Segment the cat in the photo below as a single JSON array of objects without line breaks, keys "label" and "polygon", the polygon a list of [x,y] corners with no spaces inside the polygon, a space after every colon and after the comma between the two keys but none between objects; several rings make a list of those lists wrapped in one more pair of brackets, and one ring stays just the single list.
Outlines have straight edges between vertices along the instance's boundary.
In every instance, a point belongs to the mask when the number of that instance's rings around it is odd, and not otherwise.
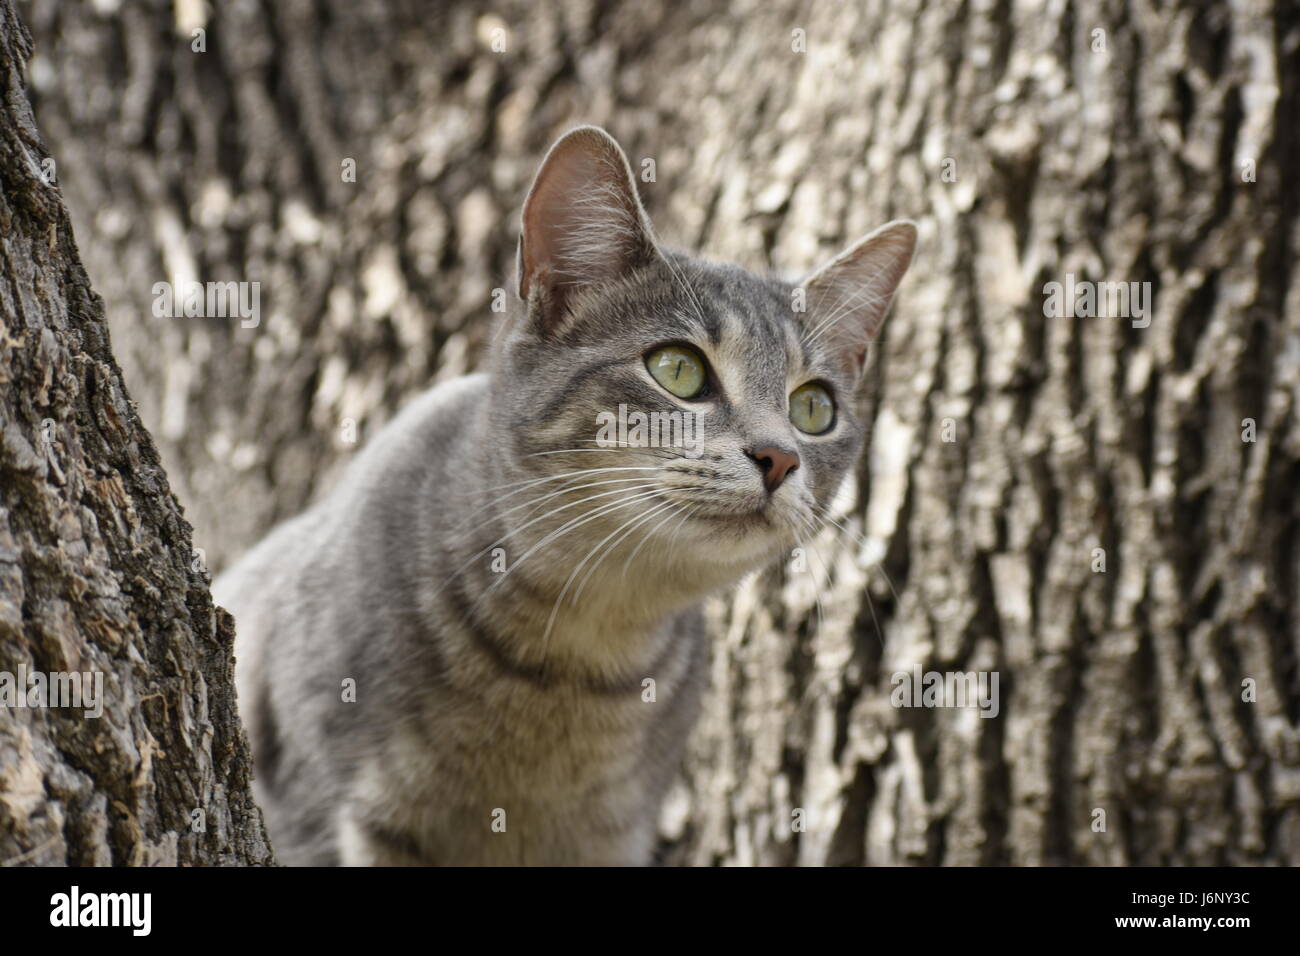
[{"label": "cat", "polygon": [[[572,130],[552,145],[525,200],[517,258],[518,294],[483,372],[438,385],[413,402],[358,455],[336,487],[309,510],[275,530],[214,584],[216,599],[236,616],[237,696],[255,757],[255,790],[279,861],[306,865],[643,864],[654,862],[659,805],[675,776],[706,685],[710,652],[700,612],[701,599],[786,556],[814,527],[858,455],[865,429],[858,406],[866,356],[913,255],[917,228],[903,219],[876,229],[799,285],[667,251],[656,241],[623,150],[604,130],[589,126]],[[658,414],[668,428],[602,427],[618,415]],[[674,445],[679,420],[691,423],[699,440],[693,451]]]}]

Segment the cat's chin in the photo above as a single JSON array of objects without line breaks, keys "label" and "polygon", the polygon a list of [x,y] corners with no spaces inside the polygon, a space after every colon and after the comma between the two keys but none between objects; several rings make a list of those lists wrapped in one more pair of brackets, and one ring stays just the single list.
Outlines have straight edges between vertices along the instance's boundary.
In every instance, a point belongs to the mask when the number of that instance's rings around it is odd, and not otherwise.
[{"label": "cat's chin", "polygon": [[721,562],[748,570],[777,556],[796,543],[798,536],[793,522],[777,509],[768,506],[744,510],[697,513],[690,518],[692,536],[700,547],[706,563]]},{"label": "cat's chin", "polygon": [[694,516],[695,520],[706,526],[721,527],[725,529],[741,533],[764,529],[774,529],[774,525],[771,517],[765,509],[756,509],[747,511],[724,513],[711,513]]}]

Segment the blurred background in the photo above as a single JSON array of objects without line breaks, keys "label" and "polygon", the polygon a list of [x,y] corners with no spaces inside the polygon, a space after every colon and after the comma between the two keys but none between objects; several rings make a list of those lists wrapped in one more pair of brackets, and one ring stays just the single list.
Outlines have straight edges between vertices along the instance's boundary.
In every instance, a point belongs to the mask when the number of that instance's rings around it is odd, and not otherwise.
[{"label": "blurred background", "polygon": [[[17,9],[35,38],[28,90],[127,384],[213,573],[327,486],[347,458],[418,390],[477,367],[490,334],[493,289],[513,290],[519,207],[546,146],[573,124],[603,124],[625,147],[664,243],[793,277],[894,216],[918,220],[922,244],[870,371],[873,432],[837,530],[809,544],[809,558],[756,577],[710,608],[716,638],[709,703],[663,821],[665,861],[693,863],[1048,864],[1300,864],[1300,215],[1300,9],[1286,0],[962,0],[958,2],[438,2],[350,0],[21,0]],[[914,670],[998,672],[1000,713],[891,706],[892,674]],[[155,282],[260,282],[261,322],[153,316]],[[1151,320],[1044,316],[1047,283],[1078,281],[1151,283]]]}]

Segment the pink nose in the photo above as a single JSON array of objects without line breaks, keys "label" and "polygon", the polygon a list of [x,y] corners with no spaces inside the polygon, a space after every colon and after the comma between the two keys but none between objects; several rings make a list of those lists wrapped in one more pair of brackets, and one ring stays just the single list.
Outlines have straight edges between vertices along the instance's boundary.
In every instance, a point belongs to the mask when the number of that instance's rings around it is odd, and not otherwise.
[{"label": "pink nose", "polygon": [[798,455],[772,446],[766,446],[747,453],[756,463],[763,473],[765,487],[769,493],[774,493],[784,481],[787,475],[798,469],[800,462]]}]

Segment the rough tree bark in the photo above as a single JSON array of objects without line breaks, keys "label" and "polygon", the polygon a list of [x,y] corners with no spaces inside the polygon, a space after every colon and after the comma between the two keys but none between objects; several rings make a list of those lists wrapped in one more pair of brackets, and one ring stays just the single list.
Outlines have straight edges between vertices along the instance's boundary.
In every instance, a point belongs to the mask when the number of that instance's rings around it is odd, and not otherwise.
[{"label": "rough tree bark", "polygon": [[[0,0],[0,390],[0,673],[11,682],[0,711],[0,865],[266,863],[272,857],[249,787],[251,762],[235,708],[231,654],[233,627],[228,613],[214,610],[204,575],[191,569],[191,534],[112,355],[102,301],[93,293],[77,251],[69,219],[24,91],[24,65],[31,55],[31,36],[17,21],[11,0]],[[95,709],[17,705],[16,690],[27,704],[43,703],[26,674],[102,673],[102,715],[86,716]]]},{"label": "rough tree bark", "polygon": [[[1300,302],[1297,193],[1282,177],[1300,168],[1300,14],[1285,0],[986,0],[835,3],[392,3],[369,0],[102,3],[28,0],[39,51],[30,68],[39,111],[133,391],[214,568],[303,505],[349,455],[348,420],[365,440],[417,390],[473,367],[486,345],[493,288],[511,289],[518,207],[539,156],[556,134],[578,121],[605,124],[655,175],[641,190],[665,240],[721,258],[798,273],[891,216],[919,219],[924,242],[873,366],[874,431],[839,533],[814,542],[804,574],[789,568],[747,582],[717,613],[714,690],[665,821],[669,860],[697,863],[1300,863]],[[256,330],[225,320],[159,320],[149,316],[154,282],[258,280],[264,317]],[[999,672],[1001,714],[891,707],[891,675],[910,668]],[[1044,283],[1076,279],[1153,283],[1152,321],[1044,317]]]}]

